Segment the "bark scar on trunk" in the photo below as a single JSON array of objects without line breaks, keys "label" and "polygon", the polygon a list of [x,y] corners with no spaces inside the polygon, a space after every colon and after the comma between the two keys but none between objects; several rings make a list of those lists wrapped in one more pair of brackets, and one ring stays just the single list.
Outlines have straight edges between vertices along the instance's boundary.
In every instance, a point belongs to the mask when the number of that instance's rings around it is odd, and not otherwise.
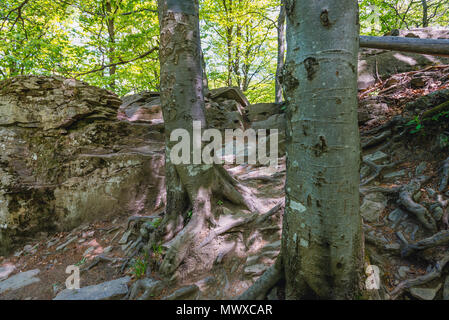
[{"label": "bark scar on trunk", "polygon": [[309,81],[313,80],[317,72],[319,67],[319,63],[317,61],[314,57],[309,57],[304,60],[304,64],[307,74],[307,78]]},{"label": "bark scar on trunk", "polygon": [[321,12],[320,19],[321,23],[324,27],[329,28],[331,25],[328,15],[328,11],[326,9]]}]

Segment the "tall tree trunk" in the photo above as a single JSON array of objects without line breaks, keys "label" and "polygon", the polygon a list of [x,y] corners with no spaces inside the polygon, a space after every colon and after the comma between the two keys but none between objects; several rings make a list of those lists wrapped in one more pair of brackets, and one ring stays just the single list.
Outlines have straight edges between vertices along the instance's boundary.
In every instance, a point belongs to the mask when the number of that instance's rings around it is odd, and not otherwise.
[{"label": "tall tree trunk", "polygon": [[424,27],[428,27],[428,7],[427,0],[421,0],[422,5],[423,9],[422,10],[423,14],[422,19],[422,26]]},{"label": "tall tree trunk", "polygon": [[[166,141],[166,174],[167,196],[166,218],[163,225],[166,230],[174,234],[179,231],[174,238],[160,268],[161,273],[170,277],[176,270],[190,250],[199,245],[200,241],[197,237],[204,236],[204,232],[200,234],[208,221],[211,226],[215,224],[212,212],[212,199],[214,194],[218,194],[236,204],[246,204],[243,196],[234,187],[233,180],[222,167],[213,165],[191,164],[173,164],[170,159],[170,151],[177,142],[170,141],[170,136],[173,130],[183,128],[193,137],[193,121],[201,121],[202,128],[206,128],[203,88],[203,76],[198,13],[198,0],[191,1],[179,0],[158,0],[160,28],[160,71],[161,101],[164,121]],[[189,222],[180,231],[172,228],[179,228],[179,223],[188,205],[192,206],[192,215]],[[190,160],[194,159],[192,147]]]},{"label": "tall tree trunk", "polygon": [[277,31],[278,37],[277,65],[275,83],[275,102],[278,103],[282,102],[282,97],[283,99],[281,80],[282,71],[284,66],[285,44],[285,18],[286,13],[285,8],[285,0],[281,1],[280,11],[278,19]]},{"label": "tall tree trunk", "polygon": [[109,86],[111,90],[115,90],[115,81],[114,77],[116,72],[116,66],[114,65],[115,61],[115,19],[109,16],[114,14],[112,6],[111,1],[106,1],[106,13],[108,17],[106,21],[108,33],[108,40],[109,44],[108,55],[109,65],[113,65],[109,69],[109,73],[110,81]]},{"label": "tall tree trunk", "polygon": [[291,0],[287,3],[287,56],[283,82],[287,105],[287,162],[286,199],[282,243],[282,256],[286,279],[286,298],[299,299],[305,296],[332,299],[342,299],[353,298],[358,293],[362,263],[362,247],[361,220],[359,213],[359,181],[360,147],[357,119],[357,60],[359,32],[358,5],[355,0],[320,0]]}]

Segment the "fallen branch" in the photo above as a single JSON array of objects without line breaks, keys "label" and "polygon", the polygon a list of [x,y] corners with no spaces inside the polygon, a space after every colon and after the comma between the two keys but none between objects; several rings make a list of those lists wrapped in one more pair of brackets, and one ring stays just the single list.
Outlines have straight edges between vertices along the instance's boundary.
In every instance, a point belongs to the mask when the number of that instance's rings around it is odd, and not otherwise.
[{"label": "fallen branch", "polygon": [[159,50],[159,47],[153,47],[153,48],[142,54],[136,57],[131,59],[110,64],[101,66],[100,68],[95,69],[85,72],[80,73],[73,75],[74,78],[96,72],[102,71],[107,68],[114,67],[120,65],[122,65],[136,61],[145,57],[157,50]]},{"label": "fallen branch", "polygon": [[417,53],[449,57],[449,40],[445,39],[422,39],[403,37],[385,36],[381,37],[367,36],[360,36],[360,48],[369,48],[389,50]]}]

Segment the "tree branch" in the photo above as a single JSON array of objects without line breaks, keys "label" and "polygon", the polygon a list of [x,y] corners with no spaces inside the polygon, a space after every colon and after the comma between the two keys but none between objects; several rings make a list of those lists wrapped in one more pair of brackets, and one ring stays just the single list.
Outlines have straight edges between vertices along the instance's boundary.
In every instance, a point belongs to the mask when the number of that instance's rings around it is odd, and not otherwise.
[{"label": "tree branch", "polygon": [[101,71],[107,68],[113,67],[115,66],[122,65],[133,62],[137,60],[141,59],[147,56],[157,50],[159,50],[159,47],[153,47],[153,48],[146,52],[132,59],[106,65],[104,65],[99,68],[91,70],[86,72],[75,74],[74,77],[78,77],[84,75]]}]

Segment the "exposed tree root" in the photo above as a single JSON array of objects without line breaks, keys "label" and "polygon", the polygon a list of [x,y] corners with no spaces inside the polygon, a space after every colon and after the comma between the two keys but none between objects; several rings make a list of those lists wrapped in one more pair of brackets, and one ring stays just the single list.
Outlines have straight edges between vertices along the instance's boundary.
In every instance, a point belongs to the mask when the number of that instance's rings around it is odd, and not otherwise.
[{"label": "exposed tree root", "polygon": [[384,130],[388,129],[401,123],[405,121],[404,120],[402,116],[396,116],[384,124],[375,128],[368,130],[362,132],[361,134],[364,136],[369,135],[376,134]]},{"label": "exposed tree root", "polygon": [[391,140],[384,144],[380,147],[375,150],[379,151],[383,151],[389,148],[389,146],[390,148],[392,144],[392,140],[394,140],[394,136]]},{"label": "exposed tree root", "polygon": [[144,243],[141,241],[140,241],[136,244],[135,249],[131,255],[125,259],[125,260],[121,267],[121,272],[124,272],[125,269],[128,265],[131,260],[138,254],[139,254],[140,250],[144,247]]},{"label": "exposed tree root", "polygon": [[408,256],[415,252],[427,249],[438,246],[449,244],[449,230],[444,230],[435,234],[430,237],[423,239],[413,244],[405,244],[400,254],[404,257]]},{"label": "exposed tree root", "polygon": [[424,119],[434,116],[434,115],[449,109],[449,101],[447,101],[431,109],[427,110],[422,114],[421,118]]},{"label": "exposed tree root", "polygon": [[156,219],[157,218],[161,215],[163,215],[163,211],[157,214],[148,216],[133,216],[129,217],[127,222],[127,226],[125,230],[126,232],[129,228],[131,223],[135,221],[148,220]]},{"label": "exposed tree root", "polygon": [[236,243],[233,244],[235,245],[230,246],[219,252],[215,261],[216,264],[220,264],[225,256],[230,252],[234,250],[236,247]]},{"label": "exposed tree root", "polygon": [[123,261],[125,259],[117,258],[112,258],[102,255],[97,255],[90,264],[80,270],[82,272],[88,271],[96,266],[101,262],[106,262],[115,263],[119,261]]},{"label": "exposed tree root", "polygon": [[274,287],[278,281],[282,280],[283,274],[282,258],[280,254],[276,260],[274,265],[267,269],[262,276],[257,279],[255,283],[242,294],[236,300],[263,300],[266,296],[270,289]]},{"label": "exposed tree root", "polygon": [[[214,196],[221,200],[226,200],[236,205],[254,212],[258,210],[250,190],[241,184],[233,177],[221,166],[211,166],[208,170],[203,167],[181,167],[177,168],[182,181],[186,181],[184,186],[187,191],[192,208],[188,223],[165,245],[168,249],[159,270],[164,276],[169,277],[175,272],[190,250],[194,249],[198,249],[210,242],[210,236],[202,241],[202,246],[198,240],[200,233],[204,235],[204,230],[211,226],[213,227],[217,225],[213,212],[212,204]],[[219,234],[226,232],[230,228],[219,228],[212,233],[213,237]],[[245,218],[230,227],[248,222],[252,216]],[[195,176],[192,180],[192,172],[199,169]],[[171,278],[176,280],[176,275]]]},{"label": "exposed tree root", "polygon": [[363,162],[370,166],[370,167],[374,169],[374,174],[370,177],[366,179],[360,183],[361,186],[365,185],[377,178],[381,174],[382,170],[387,169],[393,168],[394,167],[401,163],[399,162],[397,162],[389,164],[382,165],[378,165],[373,162],[369,160],[364,160]]},{"label": "exposed tree root", "polygon": [[[136,281],[129,290],[128,295],[123,299],[130,300],[148,300],[152,297],[157,295],[161,293],[165,286],[164,286],[163,282],[148,278],[144,278]],[[144,291],[142,295],[139,298],[138,296],[141,291]]]},{"label": "exposed tree root", "polygon": [[435,232],[437,231],[436,223],[434,219],[425,207],[415,202],[412,197],[413,197],[414,193],[418,191],[423,183],[429,179],[428,177],[422,179],[414,178],[409,184],[405,185],[399,193],[399,198],[401,203],[409,212],[413,213],[422,224],[428,229]]},{"label": "exposed tree root", "polygon": [[443,192],[447,187],[449,178],[449,158],[447,158],[443,163],[443,165],[441,169],[441,177],[438,190],[439,192]]},{"label": "exposed tree root", "polygon": [[209,192],[204,190],[202,193],[201,190],[195,200],[192,217],[188,224],[170,241],[169,247],[159,270],[163,275],[168,277],[172,275],[180,265],[187,254],[193,241],[202,230],[205,223],[206,216],[210,214],[211,206]]},{"label": "exposed tree root", "polygon": [[442,220],[446,227],[447,228],[449,228],[449,213],[446,209],[445,212],[444,212]]},{"label": "exposed tree root", "polygon": [[368,193],[377,192],[379,192],[387,194],[395,194],[399,193],[402,187],[400,186],[398,187],[387,188],[381,187],[372,187],[360,188],[359,190],[362,195],[364,195]]},{"label": "exposed tree root", "polygon": [[434,219],[425,207],[420,204],[416,203],[413,199],[413,195],[420,189],[421,185],[428,181],[431,177],[425,177],[423,176],[412,180],[406,185],[400,187],[392,188],[378,188],[380,187],[361,188],[360,191],[363,195],[370,192],[380,192],[392,194],[395,193],[399,193],[399,198],[400,202],[409,212],[413,213],[422,224],[428,229],[435,232],[437,231],[436,221]]},{"label": "exposed tree root", "polygon": [[374,137],[370,139],[365,139],[361,144],[362,148],[365,149],[369,147],[375,146],[375,145],[379,144],[384,141],[393,134],[392,133],[390,130],[387,130]]},{"label": "exposed tree root", "polygon": [[243,181],[247,181],[256,180],[263,182],[269,182],[267,183],[274,182],[277,180],[277,179],[270,176],[258,176],[256,177],[250,177],[243,179]]},{"label": "exposed tree root", "polygon": [[371,226],[364,224],[363,225],[365,242],[375,246],[376,247],[382,251],[393,254],[395,254],[399,255],[400,251],[400,249],[390,245],[390,243],[381,238],[371,235],[367,232],[374,230]]},{"label": "exposed tree root", "polygon": [[429,282],[435,279],[440,277],[444,268],[449,261],[449,254],[446,254],[442,259],[437,262],[431,272],[413,279],[409,279],[402,282],[394,289],[392,291],[390,294],[391,299],[393,300],[400,296],[404,291],[412,287],[424,284]]},{"label": "exposed tree root", "polygon": [[222,226],[211,231],[210,235],[201,243],[200,248],[206,245],[209,243],[216,237],[227,232],[232,229],[252,222],[255,222],[257,225],[261,223],[281,209],[285,201],[281,201],[267,212],[261,216],[258,212],[252,214],[249,216],[244,218],[238,219],[224,226]]}]

